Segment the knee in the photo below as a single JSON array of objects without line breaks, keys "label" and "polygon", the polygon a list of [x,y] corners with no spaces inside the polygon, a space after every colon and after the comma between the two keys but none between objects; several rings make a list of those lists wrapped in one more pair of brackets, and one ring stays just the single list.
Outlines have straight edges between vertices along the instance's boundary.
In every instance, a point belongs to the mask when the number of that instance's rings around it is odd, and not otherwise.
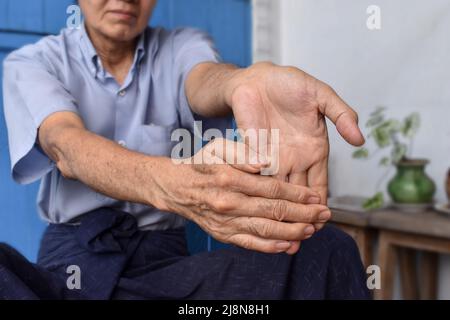
[{"label": "knee", "polygon": [[353,238],[346,233],[344,232],[332,225],[326,225],[325,227],[316,233],[317,237],[328,242],[349,242],[347,241],[353,242]]},{"label": "knee", "polygon": [[4,243],[0,243],[0,266],[2,266],[6,264],[6,260],[7,254],[9,247],[8,245]]},{"label": "knee", "polygon": [[0,266],[9,266],[10,264],[10,259],[11,253],[15,251],[11,246],[5,243],[0,243]]},{"label": "knee", "polygon": [[327,225],[323,229],[316,233],[313,237],[308,240],[304,242],[304,244],[312,247],[319,248],[321,252],[325,251],[331,253],[336,250],[357,253],[359,256],[359,251],[357,246],[353,238],[346,233],[337,228],[333,226]]},{"label": "knee", "polygon": [[351,264],[356,268],[360,269],[363,267],[359,249],[354,239],[346,233],[333,226],[327,226],[317,234],[319,241],[323,243],[330,256],[330,261],[334,264],[343,266]]}]

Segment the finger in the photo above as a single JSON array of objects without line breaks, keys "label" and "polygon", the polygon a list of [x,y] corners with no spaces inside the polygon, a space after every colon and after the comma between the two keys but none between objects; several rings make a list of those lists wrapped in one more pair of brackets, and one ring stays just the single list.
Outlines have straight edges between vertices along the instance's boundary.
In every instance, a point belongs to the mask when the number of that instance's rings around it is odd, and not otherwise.
[{"label": "finger", "polygon": [[331,212],[325,205],[305,205],[277,199],[268,199],[264,198],[248,197],[247,199],[243,199],[241,203],[245,203],[245,208],[239,208],[234,212],[230,212],[231,215],[249,216],[254,217],[270,219],[276,221],[290,222],[307,223],[313,224],[314,223],[325,223],[331,218]]},{"label": "finger", "polygon": [[286,252],[286,254],[290,255],[294,255],[295,254],[299,251],[301,244],[301,242],[299,241],[290,241],[291,245],[289,249]]},{"label": "finger", "polygon": [[316,230],[316,232],[321,230],[325,225],[324,223],[315,223],[314,226]]},{"label": "finger", "polygon": [[307,174],[308,186],[312,189],[316,191],[320,194],[321,202],[322,204],[326,205],[328,196],[328,158],[325,158],[310,167]]},{"label": "finger", "polygon": [[251,150],[257,153],[258,157],[263,163],[267,163],[267,166],[263,167],[261,171],[261,175],[269,176],[282,175],[279,171],[280,167],[279,162],[279,130],[271,129],[262,129],[267,126],[262,126],[261,129],[247,128],[246,130],[238,129],[238,133],[243,143],[250,147]]},{"label": "finger", "polygon": [[286,223],[263,218],[251,217],[244,217],[241,219],[235,219],[236,226],[241,232],[251,234],[266,239],[273,239],[286,240],[299,241],[310,237],[315,232],[315,228],[311,224],[297,223]]},{"label": "finger", "polygon": [[265,167],[269,165],[256,151],[249,146],[241,142],[237,142],[230,140],[218,138],[220,139],[216,139],[205,147],[205,150],[214,156],[220,158],[225,162],[238,170],[250,173],[258,173]]},{"label": "finger", "polygon": [[301,172],[297,173],[291,173],[289,176],[289,180],[288,178],[289,183],[302,186],[307,186],[307,176],[306,172]]},{"label": "finger", "polygon": [[[296,185],[303,186],[308,186],[308,181],[307,172],[299,172],[297,173],[293,173],[289,175],[289,183]],[[313,191],[315,191],[321,196],[317,199],[314,200],[319,201],[316,203],[322,203],[321,199],[322,197],[322,195],[318,192],[315,190]]]},{"label": "finger", "polygon": [[228,243],[232,243],[245,249],[257,251],[265,253],[273,253],[273,254],[285,252],[291,247],[291,243],[288,241],[284,241],[268,239],[264,239],[253,235],[247,234],[237,234],[229,237],[227,241]]},{"label": "finger", "polygon": [[270,164],[261,171],[261,175],[268,176],[275,176],[278,180],[282,181],[286,181],[288,173],[288,168],[280,165],[279,137],[279,133],[274,131],[270,134],[274,137],[271,136],[270,141],[263,150],[259,150],[263,155],[267,155],[266,158],[270,160]]},{"label": "finger", "polygon": [[[306,186],[307,184],[307,176],[306,172],[301,172],[297,173],[291,173],[289,176],[289,183],[293,183],[291,184]],[[295,254],[299,251],[301,244],[301,242],[297,241],[295,242],[291,242],[291,247],[285,252],[289,255],[293,255]],[[315,226],[316,231],[320,230],[324,224],[325,223],[314,223],[314,228]]]},{"label": "finger", "polygon": [[[306,173],[302,173],[295,173],[290,175],[289,178],[289,182],[292,183],[302,185],[306,185],[308,184],[307,177]],[[314,226],[316,230],[317,231],[321,230],[324,226],[325,224],[321,222],[322,223],[314,223]],[[331,217],[331,211],[330,213],[330,219]]]},{"label": "finger", "polygon": [[297,203],[310,204],[316,204],[320,203],[321,194],[311,188],[303,186],[295,185],[269,177],[254,175],[246,175],[245,177],[237,178],[234,184],[235,186],[233,190],[250,196],[259,197],[270,199],[279,199],[286,200]]},{"label": "finger", "polygon": [[349,143],[356,146],[362,145],[365,141],[360,129],[358,126],[358,118],[357,113],[342,100],[331,87],[321,82],[320,82],[317,95],[321,113],[327,117],[335,124],[338,131],[345,140]]},{"label": "finger", "polygon": [[283,173],[282,173],[279,172],[279,173],[273,176],[276,180],[283,182],[288,182],[288,175]]}]

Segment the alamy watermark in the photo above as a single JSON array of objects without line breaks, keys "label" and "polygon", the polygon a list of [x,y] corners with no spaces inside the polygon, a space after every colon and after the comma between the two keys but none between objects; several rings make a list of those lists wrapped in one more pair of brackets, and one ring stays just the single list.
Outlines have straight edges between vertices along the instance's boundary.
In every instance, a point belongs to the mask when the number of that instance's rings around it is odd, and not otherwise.
[{"label": "alamy watermark", "polygon": [[[249,129],[245,130],[239,129],[225,129],[225,136],[221,130],[214,128],[202,131],[203,123],[197,120],[194,125],[194,134],[192,135],[190,131],[182,128],[174,130],[171,135],[171,142],[176,143],[172,149],[171,156],[173,164],[217,164],[242,165],[246,164],[255,165],[263,163],[268,164],[260,173],[264,175],[274,175],[278,173],[279,165],[279,146],[280,142],[279,129]],[[207,141],[211,145],[206,147],[208,152],[199,152]],[[192,154],[196,154],[195,156],[191,157]]]},{"label": "alamy watermark", "polygon": [[66,12],[68,16],[66,20],[66,27],[69,29],[78,29],[81,27],[82,17],[81,8],[77,5],[71,5],[67,7]]},{"label": "alamy watermark", "polygon": [[366,272],[368,276],[366,283],[368,289],[371,290],[380,290],[381,288],[381,268],[377,265],[370,265],[366,270]]},{"label": "alamy watermark", "polygon": [[69,290],[81,290],[81,270],[79,266],[77,265],[69,265],[66,269],[66,273],[69,274],[69,275],[66,281],[66,285]]},{"label": "alamy watermark", "polygon": [[366,25],[368,29],[372,31],[375,30],[380,30],[381,28],[381,8],[377,5],[371,5],[367,8],[366,12],[368,15],[368,17],[366,21]]}]

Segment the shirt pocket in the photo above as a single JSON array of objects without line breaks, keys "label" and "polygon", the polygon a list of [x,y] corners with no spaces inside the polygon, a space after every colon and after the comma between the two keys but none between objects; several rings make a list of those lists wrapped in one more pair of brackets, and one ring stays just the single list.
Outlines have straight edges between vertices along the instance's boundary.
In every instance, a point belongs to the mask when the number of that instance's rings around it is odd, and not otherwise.
[{"label": "shirt pocket", "polygon": [[155,156],[171,157],[172,150],[176,143],[171,141],[171,136],[173,131],[177,128],[177,124],[174,123],[170,125],[155,125],[157,124],[141,125],[140,127],[139,138],[138,151],[145,154]]}]

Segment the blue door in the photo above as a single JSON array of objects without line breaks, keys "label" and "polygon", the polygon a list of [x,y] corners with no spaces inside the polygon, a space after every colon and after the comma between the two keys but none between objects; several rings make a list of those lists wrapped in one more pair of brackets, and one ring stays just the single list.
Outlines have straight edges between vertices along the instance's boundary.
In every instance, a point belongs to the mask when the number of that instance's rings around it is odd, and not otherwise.
[{"label": "blue door", "polygon": [[[225,61],[234,63],[240,66],[248,66],[251,61],[251,0],[159,0],[158,5],[151,24],[164,26],[170,28],[181,26],[193,26],[205,30],[212,35],[221,54]],[[13,246],[32,261],[36,260],[39,243],[45,224],[38,218],[35,202],[38,185],[20,186],[14,183],[11,179],[6,127],[2,110],[0,116],[0,242],[6,242]],[[0,74],[2,74],[2,61],[8,53],[26,44],[35,42],[43,36],[50,34],[56,34],[65,26],[67,17],[66,10],[68,6],[77,2],[73,0],[0,0]],[[222,245],[208,238],[206,234],[191,223],[188,227],[188,239],[191,252],[196,252],[218,248]],[[0,111],[3,107],[2,89],[0,86]]]}]

